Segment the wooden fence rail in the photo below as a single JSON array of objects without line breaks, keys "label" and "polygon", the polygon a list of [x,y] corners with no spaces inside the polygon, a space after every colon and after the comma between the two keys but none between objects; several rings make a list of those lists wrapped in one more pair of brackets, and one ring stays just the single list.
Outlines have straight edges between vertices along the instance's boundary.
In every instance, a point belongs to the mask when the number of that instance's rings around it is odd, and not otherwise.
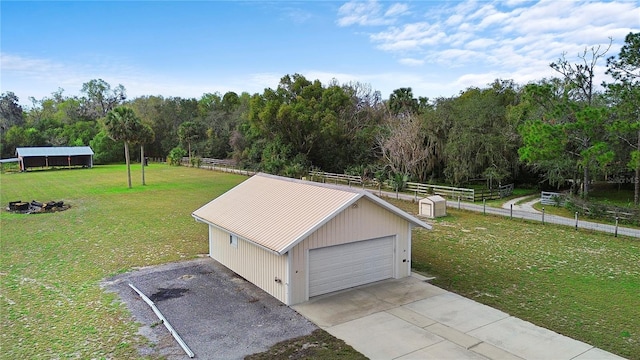
[{"label": "wooden fence rail", "polygon": [[[205,168],[224,172],[233,173],[249,176],[253,175],[257,172],[254,171],[236,168],[236,162],[232,160],[226,159],[200,158],[199,162],[196,166],[201,168]],[[180,164],[184,166],[191,166],[188,157],[182,157]]]},{"label": "wooden fence rail", "polygon": [[408,181],[406,189],[409,191],[416,192],[419,194],[428,194],[439,195],[448,198],[456,199],[459,198],[466,201],[475,201],[475,190],[473,189],[461,188],[444,186],[409,182]]},{"label": "wooden fence rail", "polygon": [[309,172],[310,180],[312,181],[321,182],[319,181],[326,182],[328,180],[337,184],[340,183],[349,184],[354,183],[359,184],[363,184],[363,180],[360,176],[352,175],[331,173],[315,171]]},{"label": "wooden fence rail", "polygon": [[489,189],[475,190],[474,197],[474,201],[491,200],[500,199],[509,196],[513,193],[514,188],[514,184],[506,184],[508,185],[503,185],[496,189]]},{"label": "wooden fence rail", "polygon": [[[498,189],[488,190],[480,190],[419,183],[411,182],[407,182],[405,191],[423,195],[438,195],[452,199],[458,199],[466,201],[476,201],[486,199],[496,199],[508,196],[513,193],[514,185],[512,184],[502,186]],[[365,182],[360,176],[313,171],[309,173],[310,180],[321,182],[331,182],[337,184],[360,184],[365,187]],[[368,185],[378,186],[378,182],[374,180]]]},{"label": "wooden fence rail", "polygon": [[[235,161],[231,159],[224,159],[204,158],[199,158],[201,165],[219,166],[217,165],[224,166],[234,167],[237,165],[236,161]],[[183,164],[189,164],[189,158],[184,156],[181,160],[182,165]]]}]

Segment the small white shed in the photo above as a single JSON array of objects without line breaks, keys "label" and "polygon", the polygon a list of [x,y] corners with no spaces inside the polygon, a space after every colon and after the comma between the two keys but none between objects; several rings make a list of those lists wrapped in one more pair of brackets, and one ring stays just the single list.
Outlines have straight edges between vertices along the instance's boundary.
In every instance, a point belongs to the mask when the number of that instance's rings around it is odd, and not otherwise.
[{"label": "small white shed", "polygon": [[419,202],[419,214],[426,217],[430,218],[434,218],[446,216],[446,199],[438,195],[434,195],[421,199]]},{"label": "small white shed", "polygon": [[192,213],[195,220],[209,224],[209,256],[288,305],[304,302],[311,297],[390,278],[401,278],[411,275],[411,229],[415,227],[432,228],[425,223],[366,191],[354,188],[290,179],[261,173],[252,177]]}]

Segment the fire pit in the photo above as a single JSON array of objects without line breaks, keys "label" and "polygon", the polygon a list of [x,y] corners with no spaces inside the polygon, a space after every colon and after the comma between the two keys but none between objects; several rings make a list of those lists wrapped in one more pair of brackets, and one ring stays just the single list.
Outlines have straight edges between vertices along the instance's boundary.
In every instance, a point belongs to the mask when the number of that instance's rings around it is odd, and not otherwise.
[{"label": "fire pit", "polygon": [[70,205],[66,204],[62,201],[50,201],[45,203],[34,200],[30,202],[24,202],[20,200],[10,202],[7,210],[12,212],[24,214],[45,213],[51,212],[62,211],[69,209]]}]

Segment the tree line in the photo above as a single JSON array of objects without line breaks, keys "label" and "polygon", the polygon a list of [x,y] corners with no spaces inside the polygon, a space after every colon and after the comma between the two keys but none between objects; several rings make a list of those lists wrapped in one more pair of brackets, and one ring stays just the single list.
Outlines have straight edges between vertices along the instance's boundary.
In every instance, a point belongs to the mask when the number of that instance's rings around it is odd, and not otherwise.
[{"label": "tree line", "polygon": [[[261,93],[208,93],[199,98],[143,96],[128,100],[124,86],[112,86],[99,78],[83,84],[80,96],[67,96],[62,89],[41,100],[30,98],[31,106],[24,110],[13,92],[3,93],[0,99],[0,133],[2,158],[13,157],[16,146],[90,145],[94,150],[96,164],[123,161],[126,137],[115,137],[109,120],[123,107],[130,110],[138,122],[148,128],[144,136],[131,135],[133,143],[145,144],[132,152],[138,160],[141,156],[178,158],[191,157],[234,158],[241,167],[294,177],[302,176],[311,169],[360,175],[371,178],[442,182],[460,186],[476,179],[485,179],[491,186],[508,181],[569,188],[587,197],[591,181],[614,177],[635,179],[635,204],[639,201],[640,155],[640,33],[629,33],[618,55],[608,56],[609,45],[589,47],[572,62],[564,55],[550,65],[553,76],[523,85],[499,78],[484,87],[469,87],[456,96],[431,99],[414,96],[410,87],[396,89],[385,99],[369,85],[356,82],[341,84],[334,80],[326,84],[295,74],[282,77],[276,89],[267,88]],[[603,62],[612,81],[603,85],[593,82]]]}]

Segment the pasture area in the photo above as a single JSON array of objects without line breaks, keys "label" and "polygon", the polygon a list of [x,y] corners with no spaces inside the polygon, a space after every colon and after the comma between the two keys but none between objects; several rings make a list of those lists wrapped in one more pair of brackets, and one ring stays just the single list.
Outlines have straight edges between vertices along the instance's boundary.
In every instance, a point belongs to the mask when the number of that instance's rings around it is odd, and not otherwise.
[{"label": "pasture area", "polygon": [[[101,166],[90,169],[59,170],[4,174],[0,176],[2,210],[0,214],[0,313],[0,359],[31,358],[137,358],[135,344],[146,340],[137,335],[138,326],[132,322],[124,306],[117,303],[114,295],[103,292],[98,283],[104,278],[138,267],[188,259],[207,252],[207,226],[194,221],[190,213],[247,178],[240,176],[152,163],[145,171],[148,186],[141,186],[139,166],[132,169],[133,189],[127,189],[125,165]],[[68,210],[54,213],[25,215],[8,213],[4,209],[10,200],[33,201],[63,200],[72,207]]]},{"label": "pasture area", "polygon": [[[103,291],[98,284],[102,279],[134,268],[193,258],[207,252],[207,227],[194,221],[191,212],[247,178],[243,176],[191,168],[153,164],[145,169],[147,186],[140,185],[139,165],[132,170],[134,189],[127,189],[125,165],[101,166],[90,169],[39,171],[0,175],[0,301],[0,358],[137,358],[136,345],[146,341],[140,336],[125,307],[117,302],[115,295]],[[433,283],[542,326],[632,359],[640,359],[640,241],[633,239],[482,215],[448,209],[449,216],[436,221],[433,231],[414,230],[412,259],[415,270],[436,276]],[[10,200],[62,200],[71,205],[70,210],[48,214],[20,215],[3,211]],[[417,203],[393,201],[395,205],[413,213],[417,212]]]}]

